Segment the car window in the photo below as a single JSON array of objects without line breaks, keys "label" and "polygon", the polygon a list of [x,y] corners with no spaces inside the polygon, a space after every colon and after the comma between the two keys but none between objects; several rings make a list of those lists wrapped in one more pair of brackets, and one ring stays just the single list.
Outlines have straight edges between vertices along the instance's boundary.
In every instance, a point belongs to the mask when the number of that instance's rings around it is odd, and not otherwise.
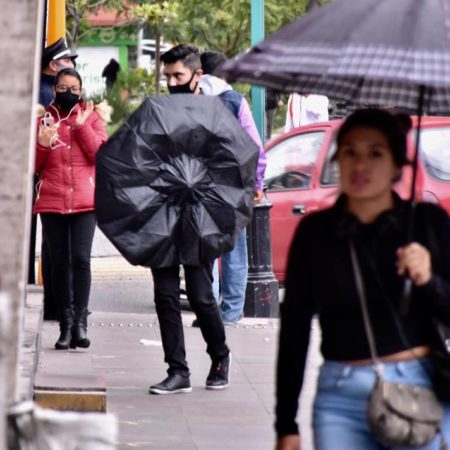
[{"label": "car window", "polygon": [[334,186],[338,185],[340,181],[340,177],[339,168],[337,161],[332,161],[331,159],[335,153],[337,148],[336,140],[333,140],[330,146],[329,146],[321,177],[321,186]]},{"label": "car window", "polygon": [[325,132],[320,131],[300,134],[290,137],[279,143],[267,152],[267,165],[265,173],[265,184],[269,190],[294,189],[309,188],[311,179],[318,155],[324,139]]},{"label": "car window", "polygon": [[423,129],[421,133],[420,144],[420,155],[425,168],[429,175],[443,181],[450,181],[450,127],[446,127],[444,128],[437,128]]}]

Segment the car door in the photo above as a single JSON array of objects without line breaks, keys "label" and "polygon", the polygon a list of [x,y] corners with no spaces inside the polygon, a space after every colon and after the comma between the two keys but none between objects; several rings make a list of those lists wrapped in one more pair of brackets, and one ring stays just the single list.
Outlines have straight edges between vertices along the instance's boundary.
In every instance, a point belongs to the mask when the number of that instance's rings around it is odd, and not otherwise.
[{"label": "car door", "polygon": [[273,263],[274,272],[279,281],[284,281],[286,261],[291,241],[299,220],[306,214],[318,208],[317,194],[316,190],[319,185],[321,168],[317,163],[324,160],[322,155],[326,151],[330,141],[328,137],[331,133],[325,124],[323,127],[307,127],[300,129],[295,134],[291,133],[284,138],[275,142],[267,152],[267,167],[265,175],[265,183],[267,187],[267,196],[273,206],[270,212],[271,236]]},{"label": "car door", "polygon": [[432,123],[428,125],[425,123],[422,129],[420,141],[420,151],[421,161],[418,175],[422,174],[422,183],[418,184],[422,191],[421,193],[423,200],[436,203],[443,207],[450,215],[450,120],[446,118],[435,124]]}]

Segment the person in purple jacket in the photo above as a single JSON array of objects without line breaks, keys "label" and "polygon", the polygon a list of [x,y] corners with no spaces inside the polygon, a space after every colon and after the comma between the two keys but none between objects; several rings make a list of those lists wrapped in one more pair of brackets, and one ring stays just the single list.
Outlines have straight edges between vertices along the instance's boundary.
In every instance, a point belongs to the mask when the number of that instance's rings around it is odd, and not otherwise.
[{"label": "person in purple jacket", "polygon": [[[258,202],[263,198],[263,183],[266,164],[266,155],[247,100],[222,79],[212,74],[226,61],[225,55],[219,52],[209,51],[202,54],[201,58],[203,74],[199,82],[200,91],[205,95],[218,95],[226,106],[235,116],[242,127],[260,148],[256,177],[255,196],[253,201]],[[246,231],[244,227],[233,249],[221,256],[221,288],[222,300],[220,304],[220,312],[225,325],[233,325],[243,317],[248,270],[248,265]],[[216,260],[214,273],[218,273]],[[219,277],[214,276],[214,282]],[[195,320],[193,326],[198,325]]]}]

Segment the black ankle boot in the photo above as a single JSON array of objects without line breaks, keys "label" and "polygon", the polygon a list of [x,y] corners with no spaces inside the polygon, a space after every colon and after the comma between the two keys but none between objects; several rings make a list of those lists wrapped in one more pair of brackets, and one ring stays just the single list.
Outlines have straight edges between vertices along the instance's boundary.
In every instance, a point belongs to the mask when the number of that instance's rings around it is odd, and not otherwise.
[{"label": "black ankle boot", "polygon": [[74,323],[72,329],[72,338],[70,343],[70,347],[73,348],[79,347],[80,348],[88,348],[90,345],[90,341],[87,337],[87,318],[88,312],[87,308],[83,308],[83,309],[75,311],[75,318]]},{"label": "black ankle boot", "polygon": [[73,311],[70,309],[60,310],[60,336],[58,340],[55,344],[55,349],[60,350],[66,350],[68,349],[72,339],[73,315]]}]

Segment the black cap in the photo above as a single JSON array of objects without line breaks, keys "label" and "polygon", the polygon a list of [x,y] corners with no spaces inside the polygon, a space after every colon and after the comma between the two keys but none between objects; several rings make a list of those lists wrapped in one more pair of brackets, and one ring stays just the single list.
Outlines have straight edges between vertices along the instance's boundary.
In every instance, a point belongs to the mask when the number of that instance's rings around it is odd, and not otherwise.
[{"label": "black cap", "polygon": [[41,59],[42,68],[46,68],[52,60],[53,61],[64,58],[69,58],[73,60],[79,55],[73,54],[67,46],[64,38],[60,38],[60,39],[44,49],[42,53],[42,61]]}]

